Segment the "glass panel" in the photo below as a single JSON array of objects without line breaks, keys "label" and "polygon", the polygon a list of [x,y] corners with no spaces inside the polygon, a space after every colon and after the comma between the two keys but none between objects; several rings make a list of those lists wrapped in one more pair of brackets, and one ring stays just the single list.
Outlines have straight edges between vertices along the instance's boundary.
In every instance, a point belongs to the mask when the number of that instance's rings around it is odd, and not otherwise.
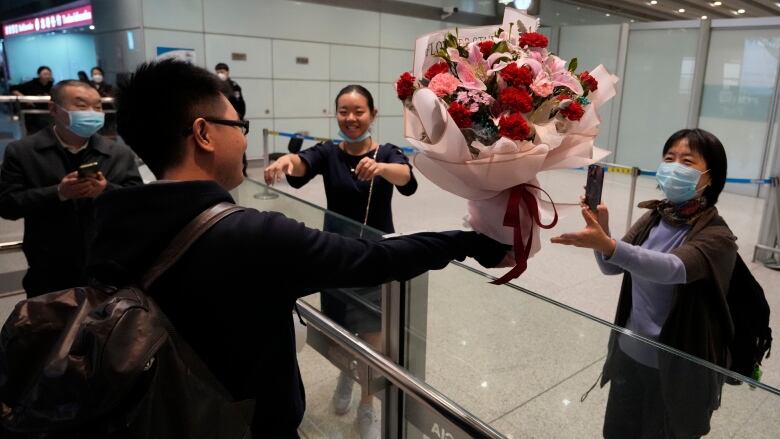
[{"label": "glass panel", "polygon": [[[295,334],[306,337],[306,344],[298,354],[299,367],[306,391],[306,411],[299,430],[306,439],[322,438],[361,438],[361,431],[372,432],[368,437],[381,438],[382,414],[383,380],[377,371],[361,363],[351,361],[352,357],[309,324],[306,328],[298,326]],[[354,383],[363,381],[373,383],[365,386],[368,397],[361,399],[361,386]],[[345,363],[353,366],[346,372],[342,371]]]},{"label": "glass panel", "polygon": [[[620,36],[620,25],[591,25],[589,26],[565,26],[560,29],[560,38],[559,53],[562,58],[568,61],[574,58],[578,59],[578,71],[592,70],[602,63],[613,75],[617,70],[617,61]],[[596,140],[596,145],[605,149],[609,149],[609,140],[611,121],[611,115],[613,100],[600,107],[599,114],[602,120],[600,133]]]},{"label": "glass panel", "polygon": [[650,170],[655,170],[660,162],[662,147],[667,138],[674,132],[686,126],[690,103],[698,35],[698,29],[663,29],[659,30],[636,30],[630,32],[617,150],[614,160],[618,163]]},{"label": "glass panel", "polygon": [[[454,262],[444,269],[428,272],[426,282],[413,281],[403,301],[411,305],[403,313],[408,324],[402,337],[407,352],[403,363],[409,371],[485,422],[509,437],[547,437],[566,438],[601,437],[609,401],[611,419],[632,421],[621,429],[616,437],[639,437],[625,430],[639,424],[636,414],[616,413],[612,409],[632,407],[630,402],[615,403],[621,395],[637,395],[632,386],[625,393],[619,391],[644,379],[646,391],[659,397],[662,410],[671,411],[674,425],[692,429],[700,436],[710,430],[710,437],[774,437],[780,426],[780,390],[749,380],[639,336],[517,286],[493,286],[485,273]],[[434,435],[451,428],[415,404],[408,404],[403,415],[406,437],[449,437]],[[310,393],[318,395],[310,405],[311,415],[321,413],[326,418],[324,405],[330,407],[338,372],[309,372],[302,366]],[[279,198],[264,203],[294,218],[322,224],[322,210],[283,194]],[[611,357],[611,381],[603,387],[597,386],[612,340],[624,354]],[[240,187],[240,202],[263,190],[252,181]],[[727,379],[745,383],[737,386],[719,384]],[[428,294],[423,304],[409,299],[423,297]],[[710,419],[708,409],[719,405]],[[660,427],[663,421],[648,423],[652,427]],[[612,389],[614,382],[624,386]]]},{"label": "glass panel", "polygon": [[[759,178],[763,172],[765,145],[769,127],[769,114],[773,103],[780,51],[780,29],[749,29],[743,30],[717,29],[712,31],[699,126],[714,133],[722,142],[727,151],[729,177],[746,178]],[[736,185],[729,190],[747,194],[756,195],[756,187],[748,185]]]}]

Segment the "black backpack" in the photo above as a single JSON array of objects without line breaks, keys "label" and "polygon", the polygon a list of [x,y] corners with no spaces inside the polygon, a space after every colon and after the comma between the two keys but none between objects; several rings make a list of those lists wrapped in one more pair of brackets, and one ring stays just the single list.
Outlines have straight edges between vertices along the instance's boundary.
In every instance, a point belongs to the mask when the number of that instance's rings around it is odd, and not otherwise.
[{"label": "black backpack", "polygon": [[[760,379],[760,366],[764,357],[769,358],[771,351],[772,334],[769,325],[770,309],[763,290],[739,255],[738,254],[730,284],[727,301],[734,326],[734,337],[730,346],[731,360],[731,370],[744,376],[751,377],[757,381]],[[729,384],[741,384],[738,380],[728,379]]]},{"label": "black backpack", "polygon": [[242,209],[231,204],[221,203],[201,213],[178,234],[145,276],[140,287],[113,288],[100,286],[79,287],[47,294],[19,302],[0,333],[0,421],[9,437],[54,438],[154,438],[242,439],[251,437],[250,428],[254,401],[235,402],[206,366],[179,335],[153,299],[144,293],[155,280],[176,262],[201,235],[223,218]]}]

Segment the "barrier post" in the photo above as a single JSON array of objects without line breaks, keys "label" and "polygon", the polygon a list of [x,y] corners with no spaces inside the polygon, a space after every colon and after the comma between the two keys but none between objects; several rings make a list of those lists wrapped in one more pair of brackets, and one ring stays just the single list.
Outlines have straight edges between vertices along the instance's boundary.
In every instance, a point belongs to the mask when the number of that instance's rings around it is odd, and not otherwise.
[{"label": "barrier post", "polygon": [[625,231],[627,232],[631,227],[633,220],[633,212],[635,201],[637,182],[640,175],[641,171],[638,167],[631,167],[631,180],[627,216],[626,227]]},{"label": "barrier post", "polygon": [[[266,127],[263,130],[263,152],[264,162],[263,166],[267,168],[270,164],[270,155],[268,146],[269,138],[269,131]],[[259,192],[252,197],[259,200],[265,200],[276,199],[279,195],[270,191],[269,190],[267,185],[265,185],[262,192]]]}]

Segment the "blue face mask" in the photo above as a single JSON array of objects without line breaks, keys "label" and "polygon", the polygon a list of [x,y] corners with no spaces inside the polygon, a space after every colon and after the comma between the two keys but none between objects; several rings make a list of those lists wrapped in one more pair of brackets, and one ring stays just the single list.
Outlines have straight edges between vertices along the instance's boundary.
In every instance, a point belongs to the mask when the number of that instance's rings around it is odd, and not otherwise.
[{"label": "blue face mask", "polygon": [[678,204],[686,202],[698,196],[697,186],[701,177],[704,173],[693,168],[674,162],[669,163],[665,162],[658,167],[656,178],[659,185],[668,200]]},{"label": "blue face mask", "polygon": [[70,111],[60,107],[64,111],[68,113],[69,117],[69,122],[67,129],[76,135],[83,138],[89,138],[103,127],[105,119],[104,113],[90,110],[88,111]]},{"label": "blue face mask", "polygon": [[348,143],[357,143],[361,142],[372,136],[371,135],[370,130],[366,130],[362,135],[356,138],[352,138],[348,136],[341,130],[339,130],[338,135],[343,140]]}]

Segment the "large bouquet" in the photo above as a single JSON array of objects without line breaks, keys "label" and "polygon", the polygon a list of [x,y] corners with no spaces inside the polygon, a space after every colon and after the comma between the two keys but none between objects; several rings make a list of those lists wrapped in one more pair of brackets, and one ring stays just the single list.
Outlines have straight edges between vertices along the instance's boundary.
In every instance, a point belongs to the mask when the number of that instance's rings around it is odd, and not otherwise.
[{"label": "large bouquet", "polygon": [[503,27],[482,27],[439,32],[418,38],[413,72],[404,72],[396,83],[397,96],[404,102],[405,137],[418,151],[413,164],[428,178],[442,188],[469,200],[467,220],[474,229],[504,243],[513,244],[516,267],[495,283],[504,283],[519,276],[526,268],[528,259],[540,249],[539,227],[551,228],[557,221],[557,212],[552,202],[543,201],[536,174],[545,170],[584,166],[602,159],[609,153],[594,146],[600,122],[596,109],[615,94],[616,78],[600,66],[590,72],[577,73],[577,60],[565,61],[549,52],[547,37],[536,32],[537,20],[507,8]]}]

